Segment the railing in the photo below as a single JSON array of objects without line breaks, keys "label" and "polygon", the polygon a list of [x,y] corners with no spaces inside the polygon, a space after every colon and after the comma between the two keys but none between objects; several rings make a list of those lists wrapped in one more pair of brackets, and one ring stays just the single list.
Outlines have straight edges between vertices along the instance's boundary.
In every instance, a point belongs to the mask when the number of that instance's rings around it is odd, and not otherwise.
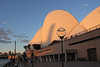
[{"label": "railing", "polygon": [[9,65],[10,61],[11,60],[5,59],[0,59],[0,67],[7,67]]},{"label": "railing", "polygon": [[6,67],[10,66],[10,60],[9,62],[1,66],[2,67]]},{"label": "railing", "polygon": [[[98,25],[93,27],[81,32],[75,34],[70,36],[71,37],[67,37],[68,40],[75,37],[79,36],[92,31],[100,28],[100,24]],[[66,39],[65,38],[65,40],[66,40]]]}]

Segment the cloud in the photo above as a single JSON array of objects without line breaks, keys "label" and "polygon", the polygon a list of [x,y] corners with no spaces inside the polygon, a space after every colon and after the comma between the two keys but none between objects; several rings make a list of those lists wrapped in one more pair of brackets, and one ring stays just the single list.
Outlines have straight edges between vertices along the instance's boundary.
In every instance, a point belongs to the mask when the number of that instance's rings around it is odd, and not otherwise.
[{"label": "cloud", "polygon": [[29,38],[29,36],[25,36],[27,35],[23,36],[25,38]]},{"label": "cloud", "polygon": [[6,22],[3,22],[3,24],[6,24]]},{"label": "cloud", "polygon": [[13,34],[13,29],[11,29],[5,30],[4,28],[0,28],[0,43],[12,43],[11,38],[10,39],[9,35],[17,38],[20,39],[20,42],[27,43],[28,43],[29,40],[28,40],[24,38],[28,38],[30,37],[24,34],[18,35],[17,36],[14,32]]},{"label": "cloud", "polygon": [[7,36],[13,33],[11,31],[9,28],[9,30],[5,30],[2,28],[0,28],[0,39],[10,40],[12,39]]},{"label": "cloud", "polygon": [[30,41],[24,38],[29,38],[29,36],[27,36],[24,34],[20,35],[12,35],[15,37],[21,40],[19,41],[21,42],[26,43],[30,43],[28,42]]},{"label": "cloud", "polygon": [[15,37],[19,37],[17,35],[13,35]]},{"label": "cloud", "polygon": [[0,40],[0,43],[12,43],[12,41],[2,40]]},{"label": "cloud", "polygon": [[16,37],[20,39],[28,38],[30,37],[24,34],[21,35],[14,35],[12,36]]},{"label": "cloud", "polygon": [[30,37],[24,34],[23,35],[24,38],[28,38]]},{"label": "cloud", "polygon": [[13,34],[12,30],[14,29],[10,29],[6,31],[8,34]]},{"label": "cloud", "polygon": [[0,43],[12,43],[12,41],[8,41],[12,39],[7,36],[11,34],[12,34],[12,30],[11,29],[5,30],[2,28],[0,28]]},{"label": "cloud", "polygon": [[23,39],[25,40],[21,40],[20,42],[29,43],[29,40]]},{"label": "cloud", "polygon": [[85,7],[89,5],[88,4],[84,4]]}]

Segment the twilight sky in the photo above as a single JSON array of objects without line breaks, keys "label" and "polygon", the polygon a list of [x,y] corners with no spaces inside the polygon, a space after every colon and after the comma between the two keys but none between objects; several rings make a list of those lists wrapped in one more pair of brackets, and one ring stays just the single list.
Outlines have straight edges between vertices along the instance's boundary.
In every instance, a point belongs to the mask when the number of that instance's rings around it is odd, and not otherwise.
[{"label": "twilight sky", "polygon": [[48,13],[54,10],[64,10],[70,13],[80,22],[86,17],[89,13],[95,9],[100,6],[100,0],[0,0],[0,52],[8,52],[9,50],[13,52],[14,50],[14,43],[16,40],[17,44],[17,52],[21,52],[21,54],[24,50],[23,46],[26,45],[28,45],[29,41],[33,38],[35,34],[39,29],[40,28],[44,25],[43,24],[45,18]]}]

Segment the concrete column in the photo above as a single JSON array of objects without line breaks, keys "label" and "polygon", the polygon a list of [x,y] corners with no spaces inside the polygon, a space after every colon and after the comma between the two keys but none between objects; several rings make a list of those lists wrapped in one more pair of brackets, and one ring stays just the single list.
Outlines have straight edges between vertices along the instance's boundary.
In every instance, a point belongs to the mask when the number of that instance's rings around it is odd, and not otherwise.
[{"label": "concrete column", "polygon": [[55,56],[53,54],[53,61],[55,61]]},{"label": "concrete column", "polygon": [[40,59],[42,62],[43,60],[42,55]]},{"label": "concrete column", "polygon": [[46,62],[46,56],[45,54],[44,59]]},{"label": "concrete column", "polygon": [[65,62],[67,62],[67,53],[65,53]]},{"label": "concrete column", "polygon": [[42,60],[43,62],[44,60],[44,55]]},{"label": "concrete column", "polygon": [[39,60],[41,60],[41,56],[39,56]]},{"label": "concrete column", "polygon": [[41,58],[42,59],[40,55],[40,60],[41,61],[42,61]]},{"label": "concrete column", "polygon": [[75,53],[75,61],[77,61],[77,53]]},{"label": "concrete column", "polygon": [[39,63],[41,60],[41,56],[39,56]]},{"label": "concrete column", "polygon": [[46,61],[48,61],[47,54],[46,56]]},{"label": "concrete column", "polygon": [[58,61],[60,61],[60,54],[58,54]]},{"label": "concrete column", "polygon": [[51,61],[51,58],[49,54],[49,61]]}]

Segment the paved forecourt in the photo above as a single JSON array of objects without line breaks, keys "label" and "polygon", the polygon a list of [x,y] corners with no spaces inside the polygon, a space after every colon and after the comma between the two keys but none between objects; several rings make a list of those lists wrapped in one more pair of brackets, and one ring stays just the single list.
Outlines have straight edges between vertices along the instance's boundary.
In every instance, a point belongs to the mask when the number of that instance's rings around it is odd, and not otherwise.
[{"label": "paved forecourt", "polygon": [[[64,63],[64,67],[100,67],[100,62],[90,61],[92,62],[87,61],[77,62],[72,61],[74,62],[66,62]],[[61,62],[39,62],[41,63],[37,62],[35,63],[34,61],[33,66],[34,67],[61,67]],[[19,67],[32,67],[31,63],[20,62],[18,66]]]}]

